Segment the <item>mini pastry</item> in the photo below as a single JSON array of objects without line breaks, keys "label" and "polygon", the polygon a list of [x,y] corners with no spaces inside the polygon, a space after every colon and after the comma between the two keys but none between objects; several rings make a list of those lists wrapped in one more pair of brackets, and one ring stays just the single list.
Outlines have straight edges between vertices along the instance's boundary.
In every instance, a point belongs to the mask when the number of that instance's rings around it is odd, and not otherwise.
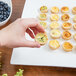
[{"label": "mini pastry", "polygon": [[54,50],[58,49],[60,46],[59,42],[56,40],[51,40],[49,43],[49,47]]},{"label": "mini pastry", "polygon": [[61,17],[62,21],[68,21],[70,18],[71,17],[67,14],[63,14]]},{"label": "mini pastry", "polygon": [[60,38],[61,34],[61,32],[59,30],[55,29],[51,31],[50,34],[53,39],[57,39]]},{"label": "mini pastry", "polygon": [[59,14],[59,8],[55,6],[56,7],[52,7],[51,9],[51,13],[57,14],[58,12]]},{"label": "mini pastry", "polygon": [[40,14],[40,17],[39,15],[40,20],[45,21],[47,19],[47,15],[43,13],[44,14]]},{"label": "mini pastry", "polygon": [[68,31],[64,31],[62,35],[63,39],[67,40],[71,39],[72,34]]},{"label": "mini pastry", "polygon": [[47,6],[42,6],[41,8],[40,6],[40,11],[43,13],[47,13],[48,11],[48,10]]},{"label": "mini pastry", "polygon": [[73,37],[74,39],[75,41],[76,39],[76,32]]},{"label": "mini pastry", "polygon": [[59,16],[56,14],[51,14],[51,16],[50,20],[53,21],[58,21],[59,20]]},{"label": "mini pastry", "polygon": [[45,30],[47,27],[47,23],[45,22],[40,22],[40,23],[43,27]]},{"label": "mini pastry", "polygon": [[48,38],[46,34],[44,33],[38,33],[35,37],[35,41],[36,41],[42,45],[46,44],[48,40]]},{"label": "mini pastry", "polygon": [[73,25],[74,30],[76,30],[76,24]]},{"label": "mini pastry", "polygon": [[59,27],[59,23],[57,22],[53,22],[50,24],[50,28],[53,29],[58,29]]},{"label": "mini pastry", "polygon": [[72,13],[75,14],[76,14],[76,7],[73,7],[72,9]]},{"label": "mini pastry", "polygon": [[62,25],[62,28],[65,30],[69,30],[70,28],[71,30],[72,24],[68,22],[64,22]]},{"label": "mini pastry", "polygon": [[68,52],[72,51],[73,47],[73,45],[72,44],[68,42],[64,42],[62,46],[64,50],[64,51]]},{"label": "mini pastry", "polygon": [[62,7],[61,10],[62,13],[68,13],[69,12],[69,8],[67,7]]},{"label": "mini pastry", "polygon": [[73,18],[73,22],[75,22],[76,24],[76,14]]}]

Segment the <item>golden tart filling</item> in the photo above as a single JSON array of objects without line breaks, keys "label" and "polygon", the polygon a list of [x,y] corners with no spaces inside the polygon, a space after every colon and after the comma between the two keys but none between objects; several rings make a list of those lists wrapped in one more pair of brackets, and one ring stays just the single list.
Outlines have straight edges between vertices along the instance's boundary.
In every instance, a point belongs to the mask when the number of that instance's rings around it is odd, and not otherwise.
[{"label": "golden tart filling", "polygon": [[36,41],[42,45],[46,44],[48,40],[48,38],[46,34],[44,33],[38,33],[35,37],[35,41]]},{"label": "golden tart filling", "polygon": [[59,27],[59,23],[57,22],[53,22],[50,24],[50,28],[53,29],[58,29]]},{"label": "golden tart filling", "polygon": [[41,20],[45,21],[47,19],[47,15],[43,13],[42,15],[41,13],[39,17],[40,19]]},{"label": "golden tart filling", "polygon": [[62,25],[62,28],[65,30],[69,30],[70,28],[71,30],[72,24],[68,22],[64,22]]},{"label": "golden tart filling", "polygon": [[76,24],[76,14],[73,18],[73,20]]},{"label": "golden tart filling", "polygon": [[65,51],[69,52],[72,51],[73,47],[73,45],[72,44],[68,42],[64,42],[63,45],[64,52]]},{"label": "golden tart filling", "polygon": [[56,7],[52,7],[51,10],[52,13],[58,13],[59,12],[59,8],[55,6]]},{"label": "golden tart filling", "polygon": [[49,43],[49,47],[54,50],[59,48],[60,46],[59,42],[56,40],[51,40]]},{"label": "golden tart filling", "polygon": [[73,37],[74,39],[75,41],[76,39],[76,32]]},{"label": "golden tart filling", "polygon": [[42,6],[41,5],[40,10],[42,13],[47,13],[48,11],[48,10],[47,6]]},{"label": "golden tart filling", "polygon": [[72,13],[75,14],[76,14],[76,7],[73,7],[72,9]]},{"label": "golden tart filling", "polygon": [[59,16],[56,14],[51,14],[51,16],[50,20],[53,21],[58,21],[59,20]]},{"label": "golden tart filling", "polygon": [[47,23],[45,22],[40,22],[40,23],[43,27],[45,30],[47,27]]},{"label": "golden tart filling", "polygon": [[61,32],[59,30],[55,29],[50,32],[51,37],[55,39],[60,38],[61,34]]},{"label": "golden tart filling", "polygon": [[71,35],[73,35],[68,31],[64,31],[62,36],[63,38],[63,39],[67,40],[71,39]]},{"label": "golden tart filling", "polygon": [[73,26],[73,27],[76,31],[76,22]]},{"label": "golden tart filling", "polygon": [[67,7],[62,7],[61,10],[62,13],[66,13],[69,12],[69,8]]},{"label": "golden tart filling", "polygon": [[68,14],[65,14],[61,16],[62,21],[68,21],[70,17]]}]

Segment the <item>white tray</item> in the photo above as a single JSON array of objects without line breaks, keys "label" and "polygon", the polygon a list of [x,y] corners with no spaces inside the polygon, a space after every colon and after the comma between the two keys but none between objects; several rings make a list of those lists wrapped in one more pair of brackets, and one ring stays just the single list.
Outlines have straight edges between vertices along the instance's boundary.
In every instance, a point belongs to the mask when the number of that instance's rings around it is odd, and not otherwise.
[{"label": "white tray", "polygon": [[[46,45],[41,47],[42,48],[24,48],[26,47],[22,48],[14,48],[13,51],[11,60],[11,64],[18,65],[29,65],[44,66],[52,66],[65,67],[69,67],[76,68],[76,50],[75,52],[74,48],[72,52],[64,52],[62,48],[62,46],[58,49],[54,51],[49,48],[48,43]],[[72,20],[73,15],[71,13],[71,9],[76,5],[76,1],[74,0],[66,0],[68,1],[64,0],[26,0],[26,4],[25,4],[23,13],[22,18],[31,18],[29,17],[33,18],[37,18],[37,16],[38,16],[40,12],[39,13],[39,9],[42,5],[46,5],[49,9],[50,8],[53,6],[58,6],[60,8],[64,6],[68,6],[70,8],[70,12],[71,20],[70,18],[69,22],[73,23]],[[46,29],[49,39],[50,41],[51,39],[49,35],[50,31],[49,26],[47,30]],[[75,47],[76,43],[73,39],[73,38],[70,40],[68,41],[71,42]],[[49,11],[48,16],[48,21],[47,19],[48,24],[51,23],[49,19],[51,13]],[[64,41],[61,37],[60,40],[58,39],[61,45],[62,45],[62,44]],[[70,30],[73,35],[75,32],[73,28]],[[26,35],[28,39],[32,39],[27,35]],[[63,22],[59,21],[60,24]],[[62,33],[62,31],[64,30],[60,29]],[[61,13],[58,15],[61,16]]]}]

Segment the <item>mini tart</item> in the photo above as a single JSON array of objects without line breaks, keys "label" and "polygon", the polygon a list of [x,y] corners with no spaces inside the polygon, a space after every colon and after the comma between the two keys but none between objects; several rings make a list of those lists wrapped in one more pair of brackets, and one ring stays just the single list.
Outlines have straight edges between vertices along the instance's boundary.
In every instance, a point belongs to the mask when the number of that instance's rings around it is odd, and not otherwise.
[{"label": "mini tart", "polygon": [[76,14],[76,7],[73,7],[72,9],[72,13],[75,14]]},{"label": "mini tart", "polygon": [[69,12],[69,8],[67,7],[62,7],[61,10],[62,13],[68,13]]},{"label": "mini tart", "polygon": [[45,22],[40,22],[40,23],[43,27],[45,30],[47,27],[47,23]]},{"label": "mini tart", "polygon": [[63,14],[61,17],[62,21],[68,21],[70,18],[71,17],[67,14]]},{"label": "mini tart", "polygon": [[62,28],[65,30],[69,30],[70,28],[71,30],[72,24],[68,22],[64,22],[62,25]]},{"label": "mini tart", "polygon": [[55,6],[56,7],[52,7],[51,9],[51,13],[55,14],[59,13],[59,8]]},{"label": "mini tart", "polygon": [[68,42],[64,42],[62,46],[64,50],[64,51],[68,52],[72,51],[73,47],[73,45],[72,44]]},{"label": "mini tart", "polygon": [[54,50],[58,49],[60,46],[59,42],[56,40],[51,40],[49,43],[49,47]]},{"label": "mini tart", "polygon": [[59,20],[59,16],[56,14],[51,14],[50,20],[53,21],[58,21]]},{"label": "mini tart", "polygon": [[73,26],[74,30],[76,30],[76,22]]},{"label": "mini tart", "polygon": [[76,39],[76,32],[73,37],[74,39],[75,41]]},{"label": "mini tart", "polygon": [[73,22],[75,22],[76,24],[76,14],[73,18]]},{"label": "mini tart", "polygon": [[40,10],[42,13],[47,13],[48,11],[48,10],[47,6],[42,6],[41,5]]},{"label": "mini tart", "polygon": [[72,34],[68,31],[64,31],[62,35],[63,39],[67,40],[71,39]]},{"label": "mini tart", "polygon": [[39,19],[43,21],[45,21],[47,19],[47,15],[43,13],[44,14],[40,14]]},{"label": "mini tart", "polygon": [[53,22],[50,24],[50,28],[53,29],[58,29],[59,27],[59,23],[57,22]]},{"label": "mini tart", "polygon": [[47,43],[48,39],[47,35],[44,33],[38,33],[35,37],[35,42],[36,40],[39,44],[43,45]]},{"label": "mini tart", "polygon": [[50,34],[53,39],[57,39],[60,38],[61,34],[61,32],[59,30],[55,29],[51,31]]}]

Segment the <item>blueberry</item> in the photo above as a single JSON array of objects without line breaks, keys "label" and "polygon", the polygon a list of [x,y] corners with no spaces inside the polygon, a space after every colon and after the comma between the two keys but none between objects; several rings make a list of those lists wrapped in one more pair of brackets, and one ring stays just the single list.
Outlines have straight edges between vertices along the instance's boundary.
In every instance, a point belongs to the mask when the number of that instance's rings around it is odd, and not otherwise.
[{"label": "blueberry", "polygon": [[11,10],[11,8],[9,6],[8,9],[9,13]]},{"label": "blueberry", "polygon": [[0,15],[0,19],[3,18],[3,15]]},{"label": "blueberry", "polygon": [[4,8],[8,9],[8,4],[6,4],[5,3]]},{"label": "blueberry", "polygon": [[0,5],[4,5],[5,3],[1,1],[0,0]]}]

